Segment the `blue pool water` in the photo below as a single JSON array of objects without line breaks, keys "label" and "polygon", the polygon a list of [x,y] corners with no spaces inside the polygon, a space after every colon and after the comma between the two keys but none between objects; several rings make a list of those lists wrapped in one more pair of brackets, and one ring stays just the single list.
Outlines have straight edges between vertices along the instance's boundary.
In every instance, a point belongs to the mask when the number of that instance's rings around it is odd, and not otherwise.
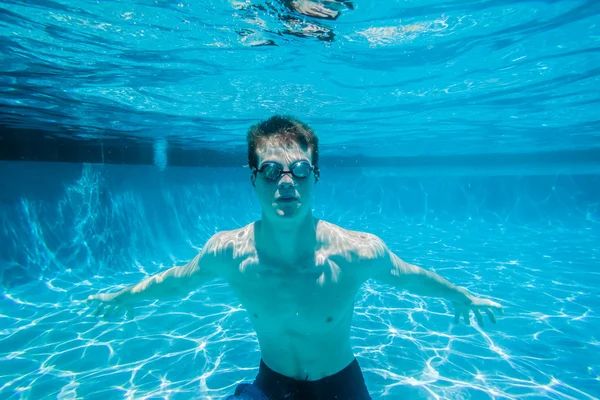
[{"label": "blue pool water", "polygon": [[[217,230],[233,228],[260,216],[244,169],[172,168],[162,172],[151,166],[46,164],[43,169],[34,163],[4,164],[2,221],[4,278],[16,280],[2,300],[0,386],[6,398],[166,398],[224,398],[238,382],[255,377],[259,358],[257,341],[244,311],[227,286],[217,280],[184,299],[143,305],[132,321],[115,320],[99,321],[80,303],[88,294],[137,282],[144,276],[187,261],[208,237]],[[402,258],[431,269],[474,292],[501,301],[507,310],[495,326],[488,323],[485,328],[452,324],[452,311],[444,301],[415,297],[369,281],[359,293],[351,340],[374,398],[522,398],[526,396],[557,398],[591,398],[600,394],[598,316],[600,277],[596,268],[599,256],[598,176],[473,177],[423,176],[412,179],[374,168],[323,170],[323,182],[316,194],[316,215],[343,226],[379,234]]]},{"label": "blue pool water", "polygon": [[600,272],[600,125],[598,118],[600,59],[600,3],[596,1],[363,1],[325,6],[340,14],[334,21],[303,15],[275,1],[203,1],[139,0],[128,2],[0,1],[0,289],[0,399],[225,398],[238,383],[254,379],[260,357],[257,341],[243,308],[223,281],[214,281],[183,299],[144,303],[133,320],[94,318],[82,302],[89,294],[130,285],[151,274],[188,262],[214,232],[239,227],[260,217],[260,209],[247,176],[244,133],[248,126],[275,113],[291,113],[313,125],[321,140],[322,177],[315,192],[314,215],[350,229],[378,234],[400,258],[434,271],[477,294],[502,303],[506,309],[496,325],[454,325],[451,306],[439,299],[417,297],[370,280],[358,293],[351,340],[373,399],[428,398],[524,398],[583,399],[600,397]]}]

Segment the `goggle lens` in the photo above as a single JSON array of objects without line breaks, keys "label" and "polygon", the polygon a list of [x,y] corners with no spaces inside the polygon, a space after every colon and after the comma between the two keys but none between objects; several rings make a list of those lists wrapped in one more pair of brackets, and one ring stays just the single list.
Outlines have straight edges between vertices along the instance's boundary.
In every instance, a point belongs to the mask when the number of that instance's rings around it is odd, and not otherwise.
[{"label": "goggle lens", "polygon": [[278,164],[274,163],[264,163],[258,171],[263,173],[266,179],[271,180],[276,180],[280,178],[283,173],[290,173],[295,177],[300,178],[304,178],[308,177],[310,173],[313,168],[308,162],[304,161],[294,164],[289,172],[284,172],[282,167]]}]

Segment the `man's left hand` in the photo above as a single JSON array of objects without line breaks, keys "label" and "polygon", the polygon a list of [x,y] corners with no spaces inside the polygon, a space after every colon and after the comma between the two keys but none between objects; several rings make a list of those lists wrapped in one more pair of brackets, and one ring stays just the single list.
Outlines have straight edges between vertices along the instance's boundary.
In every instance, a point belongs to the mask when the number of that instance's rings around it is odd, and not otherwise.
[{"label": "man's left hand", "polygon": [[494,313],[496,311],[503,315],[503,307],[499,303],[486,299],[470,297],[470,302],[464,303],[465,304],[454,303],[455,310],[455,322],[457,325],[460,321],[461,315],[464,319],[466,324],[470,326],[470,314],[471,310],[475,315],[478,323],[482,328],[484,325],[484,320],[482,316],[481,311],[485,312],[493,323],[496,323],[496,319]]}]

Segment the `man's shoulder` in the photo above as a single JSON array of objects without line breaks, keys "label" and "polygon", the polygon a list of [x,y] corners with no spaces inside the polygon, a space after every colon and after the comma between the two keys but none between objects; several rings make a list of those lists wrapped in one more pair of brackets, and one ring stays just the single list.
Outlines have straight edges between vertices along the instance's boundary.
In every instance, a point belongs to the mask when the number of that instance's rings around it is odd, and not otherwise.
[{"label": "man's shoulder", "polygon": [[219,231],[212,236],[208,241],[206,245],[208,251],[211,251],[217,254],[233,257],[234,254],[239,254],[241,249],[252,247],[247,245],[254,243],[254,222],[247,225],[236,229]]},{"label": "man's shoulder", "polygon": [[324,241],[329,241],[333,240],[337,241],[341,240],[347,244],[355,244],[374,245],[376,246],[383,245],[383,240],[374,234],[362,231],[352,230],[348,229],[327,221],[321,220],[320,219],[317,231],[318,238]]},{"label": "man's shoulder", "polygon": [[374,234],[366,232],[347,229],[335,224],[325,221],[320,221],[318,230],[317,231],[318,239],[322,244],[322,246],[332,250],[336,253],[343,254],[353,259],[375,259],[384,256],[387,247],[381,238]]}]

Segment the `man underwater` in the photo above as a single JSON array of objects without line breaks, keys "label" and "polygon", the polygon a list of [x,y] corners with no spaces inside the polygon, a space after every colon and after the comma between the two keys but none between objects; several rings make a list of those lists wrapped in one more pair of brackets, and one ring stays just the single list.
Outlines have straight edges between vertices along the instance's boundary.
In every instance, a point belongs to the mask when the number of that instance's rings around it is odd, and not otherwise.
[{"label": "man underwater", "polygon": [[224,279],[241,301],[257,334],[261,355],[258,375],[252,384],[240,384],[228,399],[311,400],[331,399],[358,400],[370,399],[361,370],[350,344],[351,325],[356,294],[366,280],[375,279],[416,295],[441,297],[453,302],[455,309],[455,324],[463,317],[467,324],[472,311],[479,324],[483,324],[482,311],[495,323],[494,310],[502,311],[502,306],[496,302],[475,297],[436,274],[405,262],[392,252],[380,238],[372,234],[347,230],[312,216],[312,195],[319,177],[318,138],[309,126],[292,117],[275,116],[251,127],[247,133],[249,166],[252,171],[250,178],[262,208],[261,219],[238,229],[220,232],[211,237],[197,256],[186,265],[171,268],[116,293],[92,295],[87,300],[100,302],[99,311],[130,308],[142,300],[178,296],[183,297],[215,277]]}]

